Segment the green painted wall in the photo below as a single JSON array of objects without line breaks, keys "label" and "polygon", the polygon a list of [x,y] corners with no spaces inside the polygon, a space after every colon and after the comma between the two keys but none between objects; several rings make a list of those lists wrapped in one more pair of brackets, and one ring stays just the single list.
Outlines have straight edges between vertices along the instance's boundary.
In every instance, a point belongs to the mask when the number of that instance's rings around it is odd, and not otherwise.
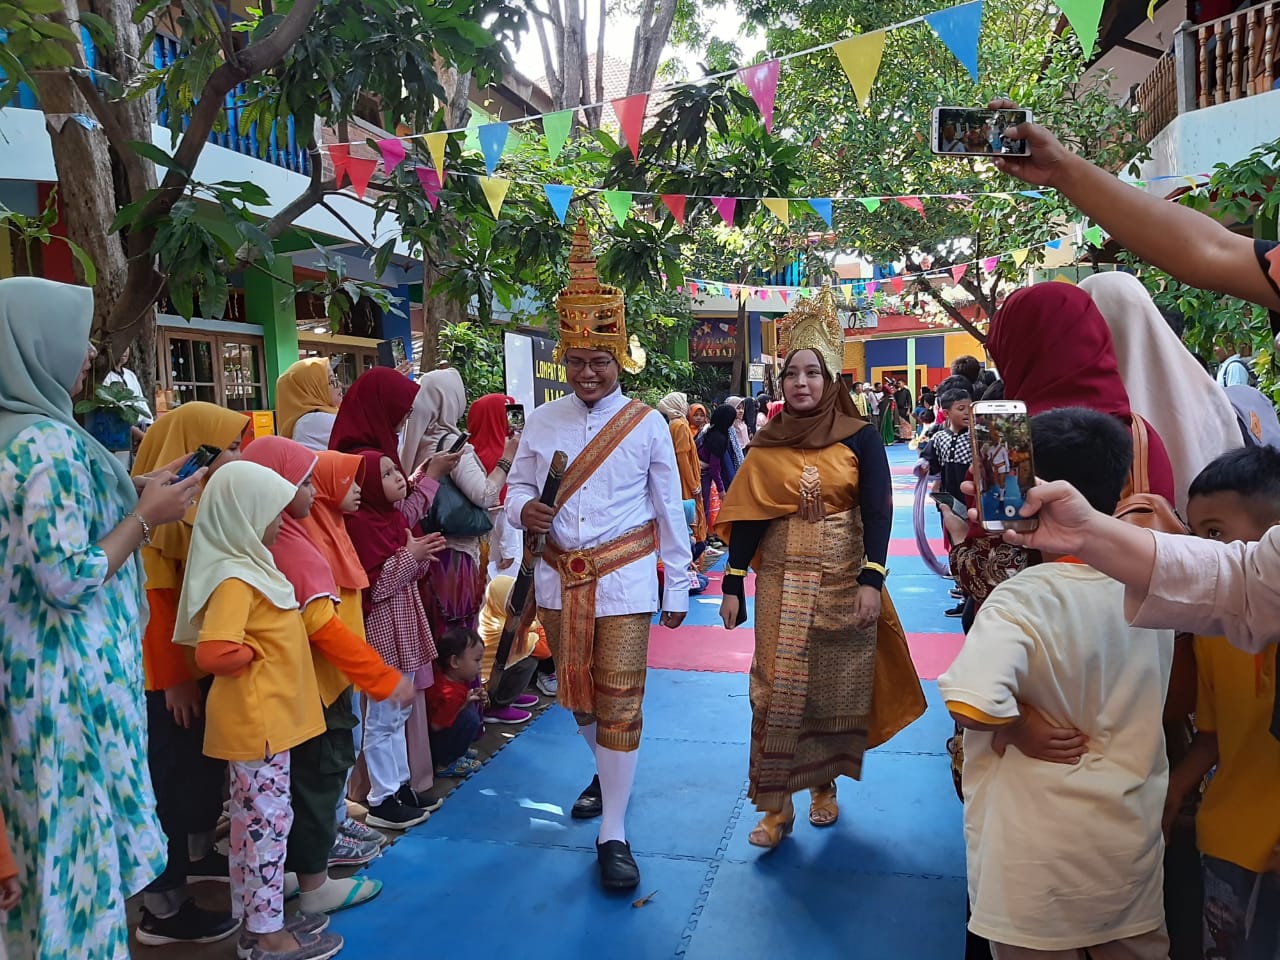
[{"label": "green painted wall", "polygon": [[[261,325],[264,331],[266,378],[268,405],[273,409],[275,404],[275,385],[282,372],[298,360],[299,352],[293,287],[275,278],[267,264],[260,261],[257,266],[243,271],[247,321]],[[289,260],[281,259],[278,264],[288,268]]]}]

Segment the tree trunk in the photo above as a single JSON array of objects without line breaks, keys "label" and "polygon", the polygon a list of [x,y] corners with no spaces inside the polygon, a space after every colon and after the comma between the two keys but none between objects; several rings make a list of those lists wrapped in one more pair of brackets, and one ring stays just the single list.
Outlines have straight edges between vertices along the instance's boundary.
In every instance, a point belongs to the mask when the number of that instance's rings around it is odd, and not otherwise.
[{"label": "tree trunk", "polygon": [[674,18],[677,0],[644,0],[639,11],[640,22],[636,32],[628,83],[628,95],[643,92],[652,89]]}]

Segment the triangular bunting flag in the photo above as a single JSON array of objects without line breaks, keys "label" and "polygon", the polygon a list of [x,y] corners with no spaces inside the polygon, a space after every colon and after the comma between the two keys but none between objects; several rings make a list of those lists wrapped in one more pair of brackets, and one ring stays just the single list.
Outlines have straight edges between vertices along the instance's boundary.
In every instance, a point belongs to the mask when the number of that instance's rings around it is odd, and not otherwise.
[{"label": "triangular bunting flag", "polygon": [[970,2],[943,9],[924,17],[926,23],[968,71],[975,83],[979,83],[978,66],[978,54],[979,36],[982,24],[983,6],[982,0],[972,0]]},{"label": "triangular bunting flag", "polygon": [[819,217],[824,221],[828,228],[831,228],[833,223],[833,206],[831,198],[810,198],[808,202],[810,206]]},{"label": "triangular bunting flag", "polygon": [[492,177],[498,163],[505,148],[509,132],[509,126],[505,121],[481,125],[476,131],[483,155],[487,174]]},{"label": "triangular bunting flag", "polygon": [[372,176],[377,166],[377,161],[372,158],[351,156],[347,158],[346,170],[352,186],[358,198],[363,198]]},{"label": "triangular bunting flag", "polygon": [[745,304],[749,298],[752,292],[751,287],[742,287],[739,291],[739,301],[741,304]]},{"label": "triangular bunting flag", "polygon": [[1096,44],[1104,0],[1059,0],[1055,4],[1067,18],[1077,35],[1086,59],[1091,59]]},{"label": "triangular bunting flag", "polygon": [[729,285],[722,285],[721,294],[724,298],[728,299],[732,297],[733,295]]},{"label": "triangular bunting flag", "polygon": [[853,36],[834,44],[833,48],[854,90],[860,104],[865,105],[868,99],[881,62],[885,40],[885,31],[874,32]]},{"label": "triangular bunting flag", "polygon": [[346,175],[350,152],[349,144],[332,144],[328,148],[334,171],[335,182],[340,188]]},{"label": "triangular bunting flag", "polygon": [[696,282],[690,282],[688,285],[688,289],[691,297],[696,296],[698,292],[698,286]]},{"label": "triangular bunting flag", "polygon": [[853,297],[853,284],[843,284],[841,288],[846,304],[851,305]]},{"label": "triangular bunting flag", "polygon": [[566,222],[566,217],[568,208],[573,196],[574,189],[571,185],[555,184],[544,184],[543,189],[548,200],[559,221],[563,226]]},{"label": "triangular bunting flag", "polygon": [[1100,249],[1104,243],[1102,228],[1095,224],[1084,231],[1083,238],[1093,246]]},{"label": "triangular bunting flag", "polygon": [[986,274],[990,274],[997,268],[999,260],[999,256],[985,258],[982,262],[982,268]]},{"label": "triangular bunting flag", "polygon": [[1062,246],[1063,240],[1060,238],[1053,240],[1046,243],[1046,248],[1056,250]]},{"label": "triangular bunting flag", "polygon": [[385,173],[390,176],[406,156],[406,150],[403,142],[395,138],[387,138],[376,141],[381,153]]},{"label": "triangular bunting flag", "polygon": [[738,297],[740,289],[739,285],[732,285],[732,284],[727,287],[726,297],[733,298]]},{"label": "triangular bunting flag", "polygon": [[895,276],[890,279],[890,285],[896,294],[902,294],[904,287],[904,280],[902,276]]},{"label": "triangular bunting flag", "polygon": [[879,292],[876,292],[873,297],[873,303],[876,308],[878,308],[882,306],[884,298],[883,294]]},{"label": "triangular bunting flag", "polygon": [[633,194],[628,191],[605,190],[602,194],[618,225],[621,226],[624,222],[633,202]]},{"label": "triangular bunting flag", "polygon": [[903,206],[916,211],[921,217],[926,219],[922,201],[919,197],[913,196],[900,196],[894,198],[896,202]]},{"label": "triangular bunting flag", "polygon": [[680,194],[662,194],[661,197],[663,203],[671,214],[679,226],[683,229],[685,222],[685,212],[687,201],[687,196]]},{"label": "triangular bunting flag", "polygon": [[758,289],[757,294],[762,301],[767,301],[770,295],[770,291],[763,289]]},{"label": "triangular bunting flag", "polygon": [[773,129],[773,118],[780,63],[776,58],[738,71],[738,76],[744,83],[761,113],[767,131],[772,135]]},{"label": "triangular bunting flag", "polygon": [[478,177],[480,185],[495,219],[497,219],[510,186],[510,181],[504,178]]},{"label": "triangular bunting flag", "polygon": [[612,100],[611,103],[618,118],[622,134],[635,159],[637,161],[644,118],[648,100],[648,93],[638,93],[628,97]]},{"label": "triangular bunting flag", "polygon": [[782,289],[778,291],[781,299],[784,306],[788,304],[789,300],[789,294],[786,289]]},{"label": "triangular bunting flag", "polygon": [[715,196],[710,198],[713,205],[725,223],[730,226],[733,226],[736,207],[736,197]]},{"label": "triangular bunting flag", "polygon": [[876,197],[867,197],[863,198],[859,198],[859,201],[869,213],[874,213],[881,205],[881,200]]},{"label": "triangular bunting flag", "polygon": [[1011,252],[1011,258],[1017,267],[1021,267],[1027,259],[1029,254],[1029,248],[1022,248]]},{"label": "triangular bunting flag", "polygon": [[969,265],[965,263],[955,265],[950,268],[950,272],[954,283],[959,283],[966,273]]},{"label": "triangular bunting flag", "polygon": [[416,166],[415,171],[430,206],[433,211],[437,209],[439,201],[438,196],[441,188],[441,184],[436,170],[430,167]]},{"label": "triangular bunting flag", "polygon": [[433,162],[439,183],[443,184],[445,176],[446,149],[448,134],[444,132],[427,133],[423,138]]},{"label": "triangular bunting flag", "polygon": [[875,280],[870,280],[866,286],[867,292],[874,294],[878,290],[879,281]]},{"label": "triangular bunting flag", "polygon": [[768,197],[762,199],[764,206],[786,225],[790,223],[789,200],[785,198]]},{"label": "triangular bunting flag", "polygon": [[1037,190],[1024,190],[1019,192],[1020,195],[1026,197],[1034,199],[1044,199],[1043,193]]},{"label": "triangular bunting flag", "polygon": [[574,119],[574,110],[568,109],[548,114],[543,117],[543,126],[547,144],[548,153],[551,160],[556,160],[566,141]]}]

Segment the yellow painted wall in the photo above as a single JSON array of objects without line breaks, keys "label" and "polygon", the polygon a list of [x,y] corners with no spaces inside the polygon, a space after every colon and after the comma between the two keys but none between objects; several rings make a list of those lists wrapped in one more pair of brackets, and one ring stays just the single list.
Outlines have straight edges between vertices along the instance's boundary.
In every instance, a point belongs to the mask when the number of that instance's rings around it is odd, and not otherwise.
[{"label": "yellow painted wall", "polygon": [[11,232],[4,227],[0,227],[0,278],[5,278],[13,275],[13,252],[11,244]]},{"label": "yellow painted wall", "polygon": [[944,355],[945,363],[949,367],[954,360],[962,356],[968,355],[976,357],[981,362],[986,357],[985,346],[966,331],[945,334],[944,340]]},{"label": "yellow painted wall", "polygon": [[846,340],[844,343],[843,372],[851,373],[860,376],[865,366],[865,346],[863,342]]}]

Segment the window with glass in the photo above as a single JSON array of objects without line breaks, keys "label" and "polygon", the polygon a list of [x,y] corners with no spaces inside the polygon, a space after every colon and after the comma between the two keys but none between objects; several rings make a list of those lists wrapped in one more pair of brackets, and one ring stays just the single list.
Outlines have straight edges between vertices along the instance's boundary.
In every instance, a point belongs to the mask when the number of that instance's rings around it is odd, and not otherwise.
[{"label": "window with glass", "polygon": [[261,338],[238,335],[224,336],[211,333],[184,331],[164,332],[160,347],[162,360],[159,371],[160,387],[170,393],[169,403],[174,406],[193,401],[202,401],[244,412],[266,409],[267,399],[265,387],[264,348]]},{"label": "window with glass", "polygon": [[258,344],[223,339],[220,343],[222,360],[225,407],[243,412],[266,409],[267,401],[262,366],[262,349]]}]

